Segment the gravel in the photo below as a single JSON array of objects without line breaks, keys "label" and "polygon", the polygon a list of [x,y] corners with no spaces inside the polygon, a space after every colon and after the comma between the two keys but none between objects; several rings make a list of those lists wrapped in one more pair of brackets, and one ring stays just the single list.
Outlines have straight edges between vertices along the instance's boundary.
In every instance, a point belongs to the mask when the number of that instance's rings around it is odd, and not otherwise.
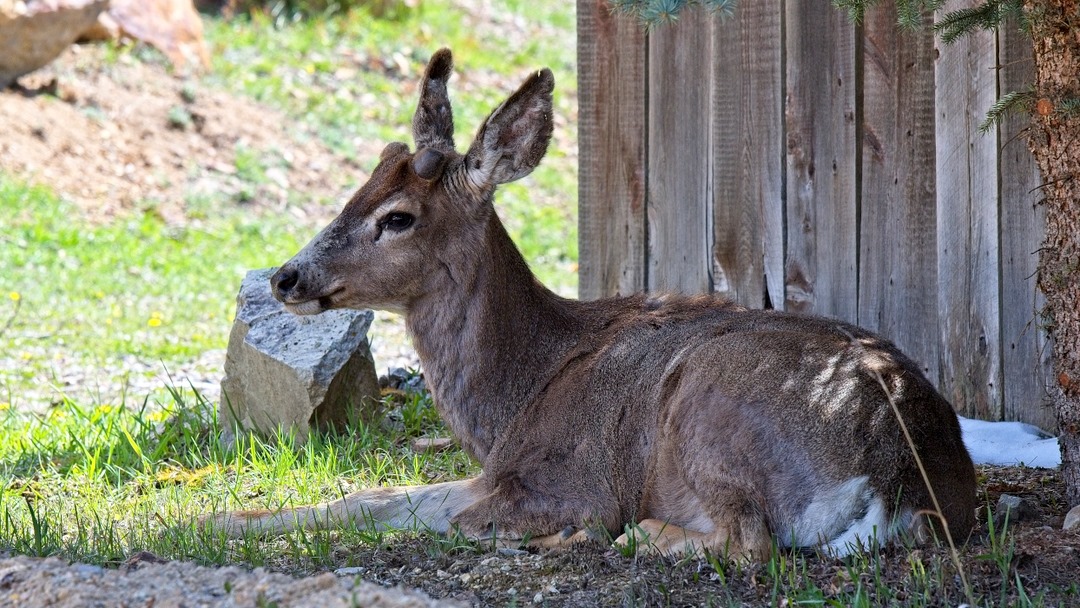
[{"label": "gravel", "polygon": [[164,562],[151,554],[141,553],[132,557],[120,569],[114,570],[86,564],[71,564],[56,558],[33,558],[22,556],[0,559],[0,607],[25,608],[41,607],[72,608],[117,606],[130,607],[162,608],[296,606],[316,606],[323,608],[362,606],[376,608],[420,608],[462,605],[453,602],[433,600],[422,593],[401,588],[386,588],[348,576],[338,576],[328,573],[301,579],[257,568],[251,571],[236,567],[209,568],[186,562]]}]

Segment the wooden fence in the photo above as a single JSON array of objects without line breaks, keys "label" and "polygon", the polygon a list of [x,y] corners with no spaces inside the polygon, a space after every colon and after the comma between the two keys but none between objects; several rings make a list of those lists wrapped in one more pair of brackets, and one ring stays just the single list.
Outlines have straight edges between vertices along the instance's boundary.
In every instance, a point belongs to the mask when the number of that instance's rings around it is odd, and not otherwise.
[{"label": "wooden fence", "polygon": [[1034,273],[1044,228],[1037,171],[1021,136],[1022,117],[985,136],[976,129],[997,96],[1030,83],[1030,44],[1014,26],[944,45],[928,32],[899,32],[889,3],[869,12],[859,27],[826,0],[759,0],[739,3],[734,18],[722,21],[697,8],[687,9],[675,25],[645,31],[630,18],[612,15],[606,0],[578,0],[580,294],[584,298],[646,290],[722,293],[746,305],[810,312],[840,318],[881,332],[913,357],[961,413],[985,419],[1023,420],[1051,430],[1057,426],[1046,398],[1050,351],[1040,321]]}]

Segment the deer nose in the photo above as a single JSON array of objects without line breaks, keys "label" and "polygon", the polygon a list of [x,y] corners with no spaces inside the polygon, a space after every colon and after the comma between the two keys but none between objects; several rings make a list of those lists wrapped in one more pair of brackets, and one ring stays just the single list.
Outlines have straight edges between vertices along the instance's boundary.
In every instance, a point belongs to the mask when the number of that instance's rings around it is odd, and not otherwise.
[{"label": "deer nose", "polygon": [[298,283],[299,277],[299,272],[294,268],[286,266],[278,270],[271,278],[271,285],[274,296],[280,301],[284,302],[290,293]]}]

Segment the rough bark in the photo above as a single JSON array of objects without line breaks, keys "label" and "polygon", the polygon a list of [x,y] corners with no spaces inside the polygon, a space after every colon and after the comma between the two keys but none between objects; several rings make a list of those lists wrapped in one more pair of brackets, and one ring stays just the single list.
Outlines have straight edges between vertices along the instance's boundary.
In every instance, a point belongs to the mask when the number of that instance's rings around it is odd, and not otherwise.
[{"label": "rough bark", "polygon": [[1080,0],[1026,0],[1025,7],[1031,20],[1035,71],[1034,93],[1037,99],[1029,143],[1042,175],[1047,217],[1046,239],[1041,250],[1037,282],[1046,299],[1044,317],[1053,338],[1057,386],[1051,390],[1059,422],[1063,477],[1066,485],[1066,499],[1070,505],[1080,504],[1080,109],[1068,112],[1069,100],[1080,104]]}]

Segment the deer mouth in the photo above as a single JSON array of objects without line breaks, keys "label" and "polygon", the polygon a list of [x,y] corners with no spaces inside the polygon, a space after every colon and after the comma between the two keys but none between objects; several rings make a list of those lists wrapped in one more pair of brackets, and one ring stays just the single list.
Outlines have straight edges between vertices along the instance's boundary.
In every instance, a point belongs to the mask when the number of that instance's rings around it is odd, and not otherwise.
[{"label": "deer mouth", "polygon": [[325,295],[301,301],[288,301],[284,302],[284,307],[288,312],[298,315],[314,315],[336,307],[335,302],[336,297],[346,290],[342,287],[331,292]]}]

